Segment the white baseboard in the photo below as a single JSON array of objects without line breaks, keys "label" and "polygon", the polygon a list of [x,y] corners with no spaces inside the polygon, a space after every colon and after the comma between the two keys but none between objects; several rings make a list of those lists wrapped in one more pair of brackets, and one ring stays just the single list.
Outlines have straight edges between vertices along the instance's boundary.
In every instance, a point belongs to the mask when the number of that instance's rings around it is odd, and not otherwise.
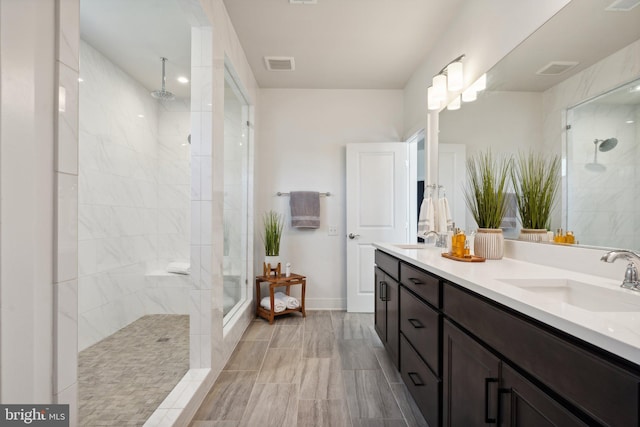
[{"label": "white baseboard", "polygon": [[305,298],[305,310],[346,310],[346,299],[340,298]]}]

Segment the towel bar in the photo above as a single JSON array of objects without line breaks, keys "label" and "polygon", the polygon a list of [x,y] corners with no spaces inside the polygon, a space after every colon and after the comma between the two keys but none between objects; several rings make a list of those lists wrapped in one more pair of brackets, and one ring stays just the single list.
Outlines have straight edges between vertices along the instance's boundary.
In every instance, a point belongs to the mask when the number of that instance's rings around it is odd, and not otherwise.
[{"label": "towel bar", "polygon": [[[277,192],[276,195],[279,196],[288,196],[291,194],[288,192]],[[320,192],[319,195],[321,196],[325,196],[327,197],[331,195],[331,193],[329,192]]]}]

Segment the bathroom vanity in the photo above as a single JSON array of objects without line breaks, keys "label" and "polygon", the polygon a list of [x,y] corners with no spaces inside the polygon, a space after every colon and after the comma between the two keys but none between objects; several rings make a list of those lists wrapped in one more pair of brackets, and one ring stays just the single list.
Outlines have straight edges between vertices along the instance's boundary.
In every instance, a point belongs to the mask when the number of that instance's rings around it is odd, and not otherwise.
[{"label": "bathroom vanity", "polygon": [[488,424],[522,426],[578,426],[585,425],[640,426],[640,293],[619,288],[618,281],[506,258],[482,263],[461,263],[440,257],[440,248],[405,249],[391,244],[376,244],[376,329],[409,390],[430,426],[471,426]]}]

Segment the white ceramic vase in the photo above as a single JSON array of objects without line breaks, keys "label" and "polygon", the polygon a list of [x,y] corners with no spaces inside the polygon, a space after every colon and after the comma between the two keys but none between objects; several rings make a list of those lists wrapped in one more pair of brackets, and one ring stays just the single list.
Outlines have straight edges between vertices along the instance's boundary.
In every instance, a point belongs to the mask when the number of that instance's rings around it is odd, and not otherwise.
[{"label": "white ceramic vase", "polygon": [[489,229],[479,228],[474,239],[474,254],[491,260],[497,260],[502,258],[504,253],[504,236],[501,229]]},{"label": "white ceramic vase", "polygon": [[548,233],[546,229],[528,229],[524,228],[520,230],[519,240],[535,242],[545,242],[549,241]]},{"label": "white ceramic vase", "polygon": [[281,260],[280,262],[280,257],[279,255],[277,256],[265,256],[265,258],[264,263],[268,265],[273,269],[277,268],[279,262],[280,264]]}]

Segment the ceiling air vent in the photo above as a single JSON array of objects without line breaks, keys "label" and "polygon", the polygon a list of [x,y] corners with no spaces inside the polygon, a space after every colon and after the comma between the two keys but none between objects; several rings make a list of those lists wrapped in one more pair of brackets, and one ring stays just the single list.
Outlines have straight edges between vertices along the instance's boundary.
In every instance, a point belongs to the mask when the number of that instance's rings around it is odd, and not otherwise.
[{"label": "ceiling air vent", "polygon": [[264,57],[266,68],[270,71],[291,71],[295,70],[295,63],[293,57]]},{"label": "ceiling air vent", "polygon": [[578,62],[558,61],[552,61],[536,72],[536,74],[541,75],[559,75],[578,65]]},{"label": "ceiling air vent", "polygon": [[290,0],[288,1],[292,4],[317,4],[317,0]]},{"label": "ceiling air vent", "polygon": [[610,11],[620,11],[625,12],[631,10],[640,4],[640,0],[616,0],[604,9]]}]

